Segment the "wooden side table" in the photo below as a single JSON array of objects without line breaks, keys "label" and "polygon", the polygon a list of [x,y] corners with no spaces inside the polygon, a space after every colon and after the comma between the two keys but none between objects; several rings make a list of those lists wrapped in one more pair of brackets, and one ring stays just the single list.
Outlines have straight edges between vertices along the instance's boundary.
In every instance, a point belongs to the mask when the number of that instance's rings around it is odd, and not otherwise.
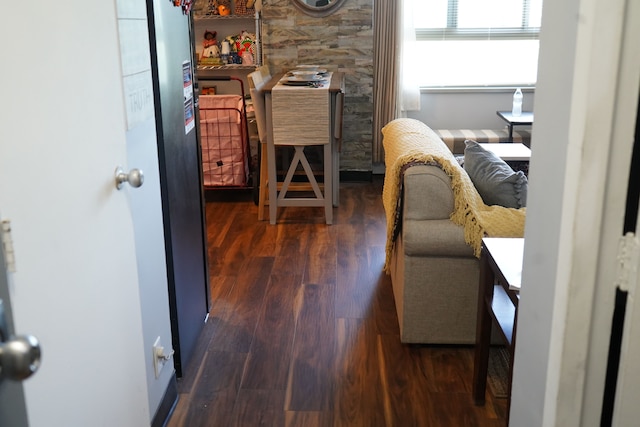
[{"label": "wooden side table", "polygon": [[492,320],[498,326],[498,330],[508,344],[510,355],[508,387],[507,420],[509,413],[511,394],[511,383],[513,371],[513,358],[515,350],[517,314],[523,257],[524,239],[520,238],[483,238],[482,243],[482,249],[480,261],[480,272],[478,306],[478,313],[474,367],[473,390],[473,396],[476,404],[482,406],[485,402],[486,384],[491,340]]}]

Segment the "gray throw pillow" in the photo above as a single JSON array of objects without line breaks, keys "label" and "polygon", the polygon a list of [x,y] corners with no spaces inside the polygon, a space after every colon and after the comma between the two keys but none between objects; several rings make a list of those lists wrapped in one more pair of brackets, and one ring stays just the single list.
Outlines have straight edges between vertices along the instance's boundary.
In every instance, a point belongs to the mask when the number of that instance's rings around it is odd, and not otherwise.
[{"label": "gray throw pillow", "polygon": [[526,175],[521,171],[516,172],[505,162],[493,153],[482,148],[476,141],[466,139],[464,154],[464,168],[486,205],[498,205],[511,208],[520,208],[526,206],[528,183]]}]

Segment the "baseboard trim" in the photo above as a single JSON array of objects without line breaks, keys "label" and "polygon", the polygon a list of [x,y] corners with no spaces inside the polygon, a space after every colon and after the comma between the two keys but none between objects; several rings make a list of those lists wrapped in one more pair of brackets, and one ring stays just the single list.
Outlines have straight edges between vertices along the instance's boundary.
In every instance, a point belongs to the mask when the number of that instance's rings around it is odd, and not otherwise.
[{"label": "baseboard trim", "polygon": [[340,182],[372,182],[372,171],[340,171]]},{"label": "baseboard trim", "polygon": [[177,379],[174,372],[168,384],[163,397],[152,421],[151,427],[162,427],[166,426],[177,403],[178,399]]}]

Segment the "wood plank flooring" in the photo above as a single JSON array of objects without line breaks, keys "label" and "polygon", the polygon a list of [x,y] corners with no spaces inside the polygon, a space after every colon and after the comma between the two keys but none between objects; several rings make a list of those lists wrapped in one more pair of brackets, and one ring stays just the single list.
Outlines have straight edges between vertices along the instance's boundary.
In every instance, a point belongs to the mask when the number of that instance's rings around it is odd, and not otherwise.
[{"label": "wood plank flooring", "polygon": [[505,426],[506,399],[495,399],[488,390],[486,406],[475,406],[472,399],[473,347],[401,345],[390,279],[383,271],[385,235],[385,218],[381,200],[382,178],[375,177],[372,183],[341,183],[340,206],[334,213],[334,226],[325,226],[322,208],[281,208],[277,226],[257,219],[257,209],[249,194],[222,190],[212,195],[206,207],[212,308],[193,359],[188,364],[183,378],[178,380],[179,402],[167,426],[285,426],[289,427],[340,426],[432,426],[436,427]]}]

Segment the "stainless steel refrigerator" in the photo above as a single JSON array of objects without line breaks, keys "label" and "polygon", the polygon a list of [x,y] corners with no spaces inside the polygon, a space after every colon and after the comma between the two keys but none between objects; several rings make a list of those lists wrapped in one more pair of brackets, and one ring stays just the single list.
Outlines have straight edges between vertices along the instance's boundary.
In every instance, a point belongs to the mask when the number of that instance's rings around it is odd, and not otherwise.
[{"label": "stainless steel refrigerator", "polygon": [[157,136],[168,277],[171,323],[176,375],[180,378],[192,354],[209,311],[208,272],[204,207],[204,197],[201,182],[201,162],[195,123],[195,94],[193,88],[191,17],[183,12],[183,7],[177,6],[170,0],[147,0],[154,92]]}]

